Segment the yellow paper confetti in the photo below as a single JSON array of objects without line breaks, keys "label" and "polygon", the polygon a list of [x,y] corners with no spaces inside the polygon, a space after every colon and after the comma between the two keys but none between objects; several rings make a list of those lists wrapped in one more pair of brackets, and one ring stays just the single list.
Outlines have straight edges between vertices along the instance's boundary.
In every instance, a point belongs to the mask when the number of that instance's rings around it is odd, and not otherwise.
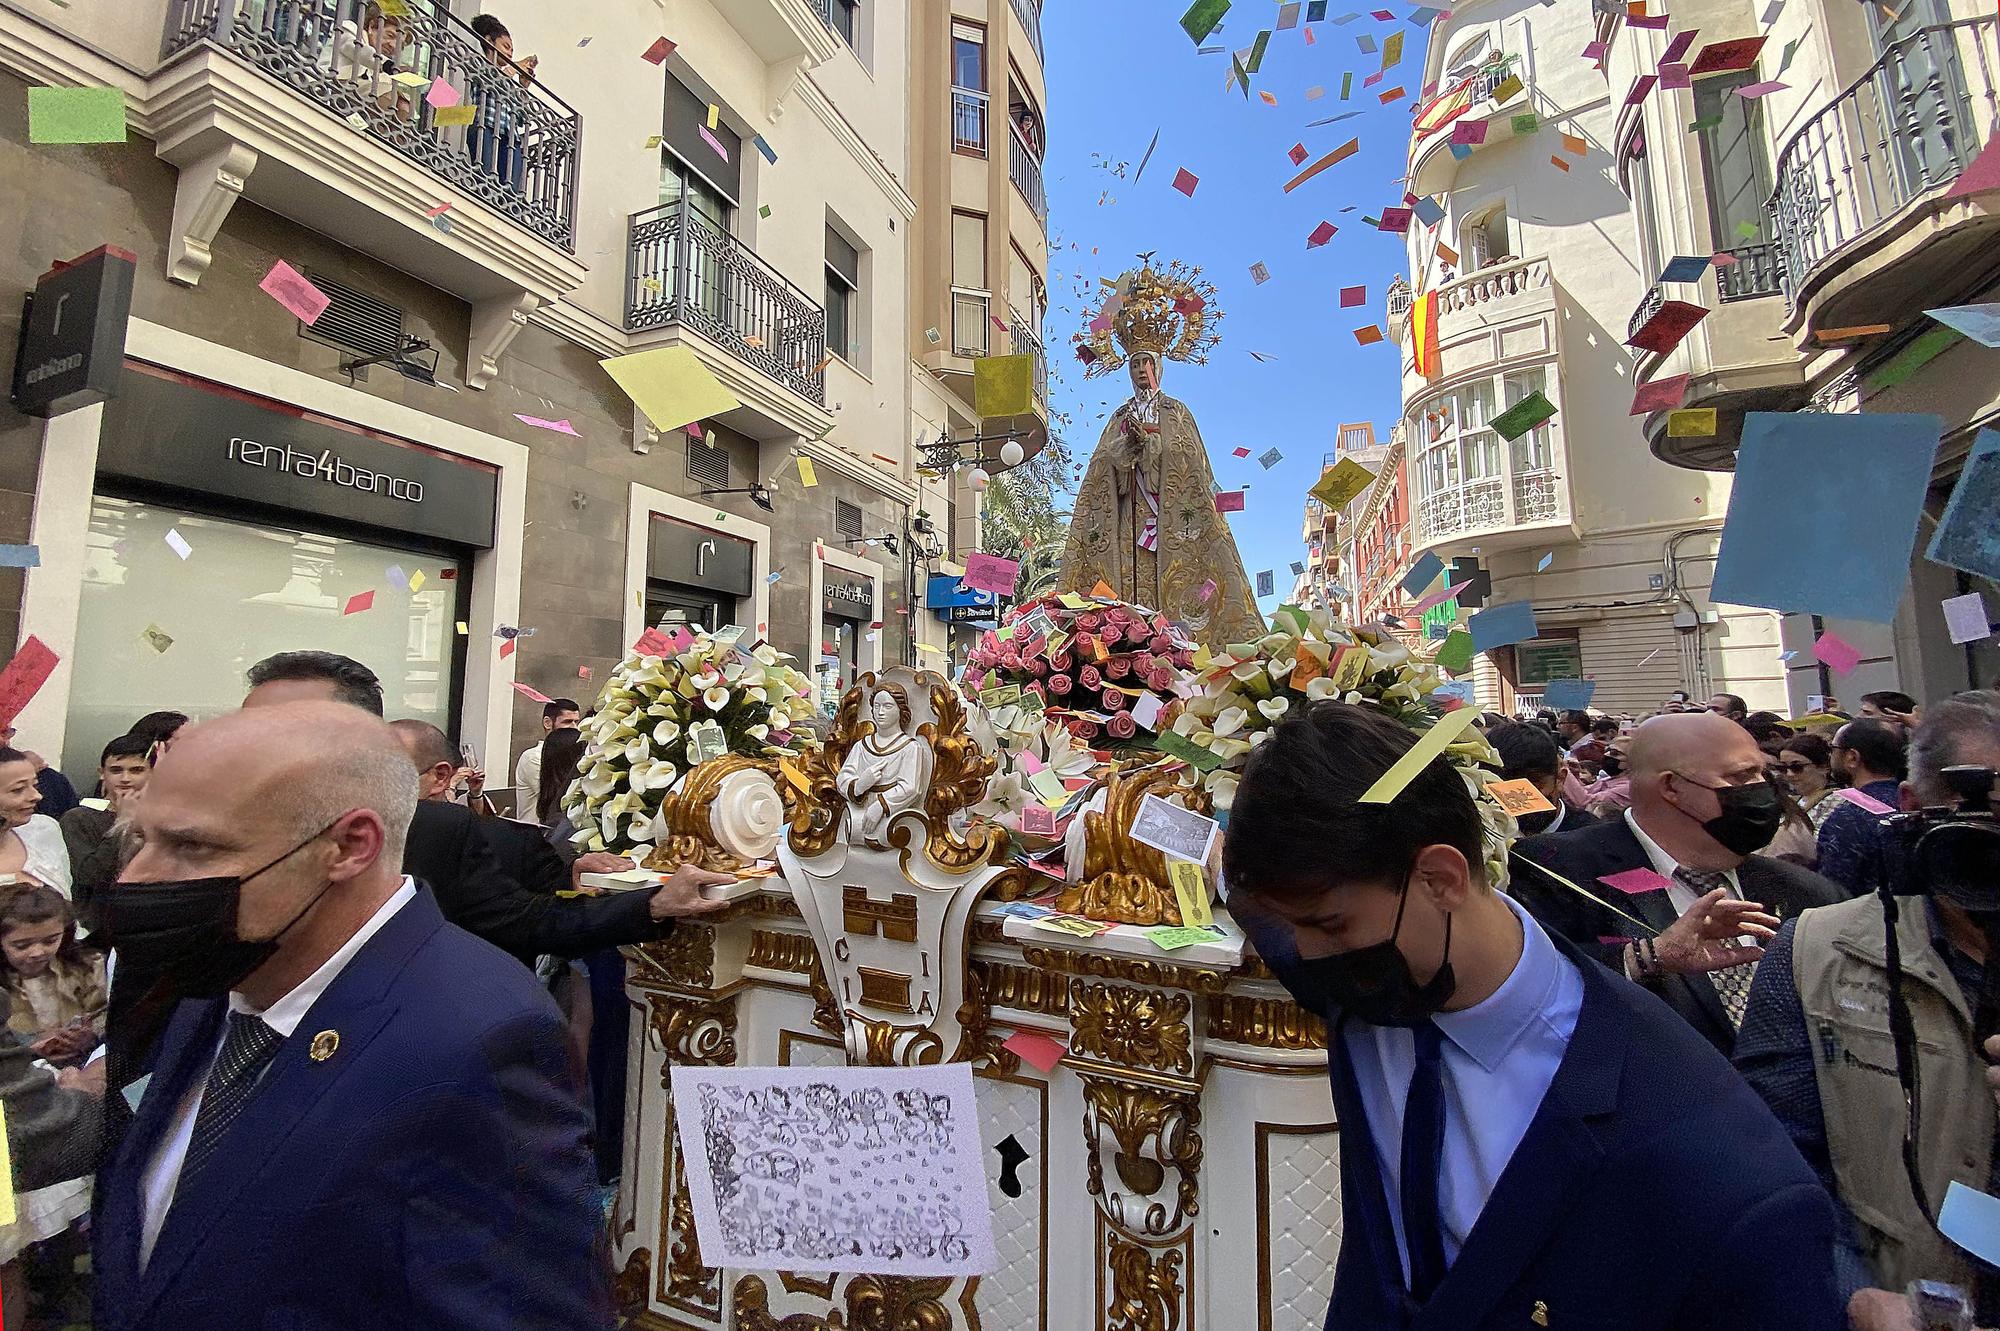
[{"label": "yellow paper confetti", "polygon": [[426,576],[420,569],[412,573],[409,580],[409,589],[413,594],[420,590],[427,580]]},{"label": "yellow paper confetti", "polygon": [[463,103],[459,105],[433,108],[433,124],[438,127],[472,126],[476,118],[477,106],[473,103]]},{"label": "yellow paper confetti", "polygon": [[808,488],[816,487],[817,481],[813,461],[801,453],[796,459],[798,474],[803,485]]},{"label": "yellow paper confetti", "polygon": [[0,1105],[0,1225],[12,1225],[18,1219],[13,1186],[13,1174],[5,1129],[5,1116],[4,1105]]},{"label": "yellow paper confetti", "polygon": [[738,407],[739,401],[686,346],[660,348],[604,360],[599,363],[659,431],[678,430],[693,421],[715,416]]},{"label": "yellow paper confetti", "polygon": [[469,636],[469,625],[464,621],[458,621],[456,624],[456,633],[460,636]]},{"label": "yellow paper confetti", "polygon": [[1365,804],[1389,804],[1405,789],[1411,780],[1473,724],[1479,714],[1478,708],[1467,706],[1448,713],[1420,737],[1416,743],[1362,795],[1359,802]]},{"label": "yellow paper confetti", "polygon": [[1712,437],[1717,431],[1717,409],[1704,409],[1681,409],[1670,411],[1668,418],[1668,436],[1673,438],[1694,437]]}]

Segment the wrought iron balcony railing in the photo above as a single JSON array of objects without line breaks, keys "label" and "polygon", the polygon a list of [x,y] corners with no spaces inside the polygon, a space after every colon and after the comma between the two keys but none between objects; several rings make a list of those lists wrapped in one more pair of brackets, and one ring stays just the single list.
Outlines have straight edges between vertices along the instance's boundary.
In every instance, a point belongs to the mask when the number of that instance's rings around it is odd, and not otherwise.
[{"label": "wrought iron balcony railing", "polygon": [[1907,204],[1956,178],[1978,153],[1996,117],[1996,80],[1992,62],[1995,15],[1987,15],[1923,28],[1888,46],[1872,67],[1802,125],[1787,142],[1777,161],[1774,194],[1766,207],[1780,251],[1780,279],[1788,299],[1796,305],[1802,284],[1816,265],[1892,220]]},{"label": "wrought iron balcony railing", "polygon": [[1046,413],[1048,402],[1049,374],[1048,359],[1043,341],[1027,321],[1016,315],[1011,326],[1013,355],[1034,355],[1034,393],[1036,402]]},{"label": "wrought iron balcony railing", "polygon": [[1645,293],[1628,320],[1628,345],[1631,338],[1638,336],[1640,329],[1659,312],[1665,303],[1666,297],[1663,284],[1655,282]]},{"label": "wrought iron balcony railing", "polygon": [[952,91],[952,129],[954,150],[984,156],[986,152],[987,132],[988,94],[964,88],[954,87]]},{"label": "wrought iron balcony railing", "polygon": [[1046,224],[1048,214],[1041,161],[1027,143],[1017,128],[1011,132],[1009,175],[1013,183],[1030,206],[1038,220]]},{"label": "wrought iron balcony railing", "polygon": [[1717,267],[1716,271],[1719,299],[1723,303],[1781,294],[1783,269],[1778,246],[1768,242],[1738,246],[1726,251],[1735,259],[1735,263]]},{"label": "wrought iron balcony railing", "polygon": [[[238,57],[265,75],[415,162],[494,212],[505,216],[547,241],[573,253],[582,118],[537,82],[522,83],[520,68],[498,57],[468,25],[453,15],[410,8],[409,16],[366,23],[367,0],[171,0],[164,45],[168,56],[205,41]],[[470,125],[443,125],[427,90],[441,81],[455,96],[455,105],[472,107]]]},{"label": "wrought iron balcony railing", "polygon": [[691,206],[686,197],[630,216],[625,326],[635,332],[679,324],[690,327],[815,405],[824,405],[827,322],[823,308],[737,239]]},{"label": "wrought iron balcony railing", "polygon": [[1041,0],[1012,0],[1014,12],[1027,33],[1032,47],[1038,59],[1045,59],[1041,26]]}]

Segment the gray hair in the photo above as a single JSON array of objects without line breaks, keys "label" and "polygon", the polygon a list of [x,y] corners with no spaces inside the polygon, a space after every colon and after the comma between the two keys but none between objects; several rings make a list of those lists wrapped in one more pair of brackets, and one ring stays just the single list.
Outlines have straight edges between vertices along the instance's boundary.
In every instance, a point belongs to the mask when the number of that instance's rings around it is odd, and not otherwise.
[{"label": "gray hair", "polygon": [[313,767],[313,779],[289,786],[276,811],[295,843],[316,835],[349,811],[365,808],[376,812],[385,827],[380,861],[400,871],[409,826],[417,803],[418,773],[400,744],[331,745]]},{"label": "gray hair", "polygon": [[1955,797],[1941,775],[1943,769],[1965,761],[1972,746],[1980,741],[2000,749],[2000,692],[1968,690],[1930,708],[1911,740],[1908,753],[1910,783],[1926,803],[1951,803]]}]

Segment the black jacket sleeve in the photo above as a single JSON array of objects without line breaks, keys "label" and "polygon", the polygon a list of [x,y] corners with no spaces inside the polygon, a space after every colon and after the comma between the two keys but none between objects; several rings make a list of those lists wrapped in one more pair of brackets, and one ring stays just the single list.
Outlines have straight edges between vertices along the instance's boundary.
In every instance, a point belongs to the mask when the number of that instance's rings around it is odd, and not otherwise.
[{"label": "black jacket sleeve", "polygon": [[17,1192],[25,1192],[90,1173],[95,1168],[102,1127],[102,1101],[87,1093],[59,1088],[51,1071],[34,1065],[38,1056],[11,1033],[0,1029],[0,1104],[4,1104],[7,1142]]},{"label": "black jacket sleeve", "polygon": [[60,824],[71,864],[72,878],[72,902],[79,919],[87,930],[97,929],[96,900],[102,889],[115,881],[120,865],[120,838],[112,832],[116,821],[109,812],[79,807],[63,815]]},{"label": "black jacket sleeve", "polygon": [[[493,836],[502,839],[508,853],[504,863],[477,818],[459,806],[428,801],[418,804],[405,853],[405,871],[430,885],[446,919],[530,964],[543,953],[569,958],[610,947],[659,939],[669,928],[651,919],[649,892],[626,892],[597,897],[562,898],[553,894],[568,887],[568,872],[534,827],[495,822]],[[529,859],[524,837],[522,847],[512,845],[516,829],[531,835],[540,853]]]}]

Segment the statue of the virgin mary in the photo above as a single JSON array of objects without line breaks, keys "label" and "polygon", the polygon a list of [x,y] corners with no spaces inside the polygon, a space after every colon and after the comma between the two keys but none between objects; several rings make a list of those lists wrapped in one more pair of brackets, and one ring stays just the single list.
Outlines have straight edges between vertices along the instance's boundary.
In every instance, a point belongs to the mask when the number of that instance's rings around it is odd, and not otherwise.
[{"label": "statue of the virgin mary", "polygon": [[1148,264],[1125,274],[1077,347],[1087,378],[1128,367],[1134,394],[1112,414],[1093,453],[1073,506],[1059,589],[1087,594],[1102,581],[1121,598],[1164,612],[1212,650],[1260,636],[1265,631],[1233,535],[1215,506],[1213,477],[1202,438],[1187,405],[1159,391],[1164,360],[1202,363],[1215,340],[1214,286],[1177,262],[1161,271]]}]

